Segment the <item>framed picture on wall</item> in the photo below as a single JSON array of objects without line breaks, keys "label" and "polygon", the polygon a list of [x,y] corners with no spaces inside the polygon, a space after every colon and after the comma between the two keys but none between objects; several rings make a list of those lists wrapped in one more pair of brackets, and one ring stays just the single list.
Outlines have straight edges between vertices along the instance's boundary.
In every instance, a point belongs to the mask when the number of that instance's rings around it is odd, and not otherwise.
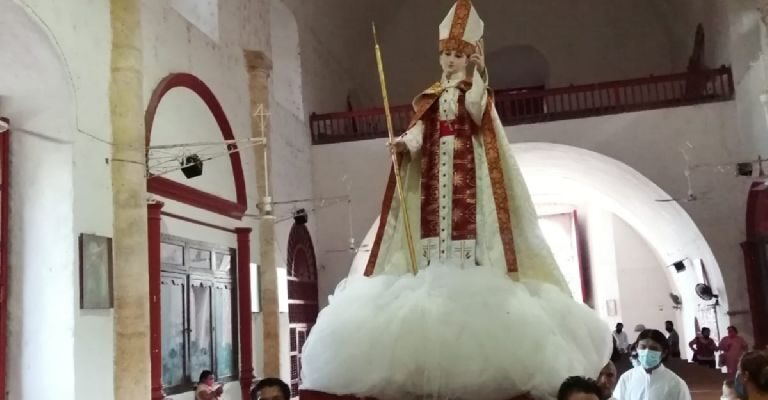
[{"label": "framed picture on wall", "polygon": [[113,275],[112,238],[89,234],[81,234],[79,240],[79,255],[80,309],[109,309],[113,307]]}]

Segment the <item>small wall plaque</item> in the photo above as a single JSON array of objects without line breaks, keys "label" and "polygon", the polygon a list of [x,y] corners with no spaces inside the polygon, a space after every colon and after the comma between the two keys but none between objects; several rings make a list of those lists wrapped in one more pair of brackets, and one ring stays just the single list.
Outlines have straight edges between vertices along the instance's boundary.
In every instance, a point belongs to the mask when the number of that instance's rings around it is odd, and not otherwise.
[{"label": "small wall plaque", "polygon": [[113,280],[112,239],[105,237],[89,234],[81,234],[79,241],[79,250],[80,266],[79,270],[80,280],[80,309],[109,309],[113,307]]}]

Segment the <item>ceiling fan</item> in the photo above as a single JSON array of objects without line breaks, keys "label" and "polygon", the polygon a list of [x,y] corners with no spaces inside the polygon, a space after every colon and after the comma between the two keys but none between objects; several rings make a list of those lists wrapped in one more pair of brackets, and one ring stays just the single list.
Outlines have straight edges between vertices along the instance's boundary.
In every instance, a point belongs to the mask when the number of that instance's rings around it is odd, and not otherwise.
[{"label": "ceiling fan", "polygon": [[348,247],[343,249],[336,249],[326,250],[325,253],[328,254],[339,253],[343,253],[356,254],[360,252],[370,252],[370,244],[364,244],[360,246],[356,246],[354,238],[350,238]]}]

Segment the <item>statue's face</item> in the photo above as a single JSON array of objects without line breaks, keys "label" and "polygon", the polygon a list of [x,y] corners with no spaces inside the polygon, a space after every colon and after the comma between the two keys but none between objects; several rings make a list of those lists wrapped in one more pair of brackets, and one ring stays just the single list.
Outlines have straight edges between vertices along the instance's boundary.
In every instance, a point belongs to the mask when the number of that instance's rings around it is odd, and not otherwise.
[{"label": "statue's face", "polygon": [[440,54],[440,63],[444,73],[451,75],[457,72],[461,71],[465,71],[468,61],[468,57],[461,52],[455,51],[442,51]]}]

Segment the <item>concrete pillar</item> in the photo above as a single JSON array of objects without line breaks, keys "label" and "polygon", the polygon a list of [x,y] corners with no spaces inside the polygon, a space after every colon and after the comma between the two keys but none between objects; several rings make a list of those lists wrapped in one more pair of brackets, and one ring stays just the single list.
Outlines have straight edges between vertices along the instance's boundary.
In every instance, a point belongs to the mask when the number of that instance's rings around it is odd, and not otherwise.
[{"label": "concrete pillar", "polygon": [[151,395],[150,384],[150,344],[147,219],[145,164],[145,142],[143,116],[142,71],[143,66],[140,15],[141,0],[111,0],[111,18],[112,40],[110,91],[110,110],[113,139],[112,174],[113,194],[114,318],[114,400],[149,399]]},{"label": "concrete pillar", "polygon": [[[278,297],[275,242],[275,228],[273,220],[260,220],[259,224],[261,301],[263,328],[264,372],[266,376],[275,377],[280,377],[280,329],[278,305]],[[245,51],[245,57],[249,81],[249,87],[252,118],[252,137],[261,137],[262,121],[256,112],[269,113],[269,79],[272,68],[271,60],[263,52],[255,51]],[[254,147],[256,164],[257,191],[261,197],[265,195],[270,178],[266,172],[270,161],[268,148]],[[265,119],[264,132],[269,142],[269,119]]]}]

